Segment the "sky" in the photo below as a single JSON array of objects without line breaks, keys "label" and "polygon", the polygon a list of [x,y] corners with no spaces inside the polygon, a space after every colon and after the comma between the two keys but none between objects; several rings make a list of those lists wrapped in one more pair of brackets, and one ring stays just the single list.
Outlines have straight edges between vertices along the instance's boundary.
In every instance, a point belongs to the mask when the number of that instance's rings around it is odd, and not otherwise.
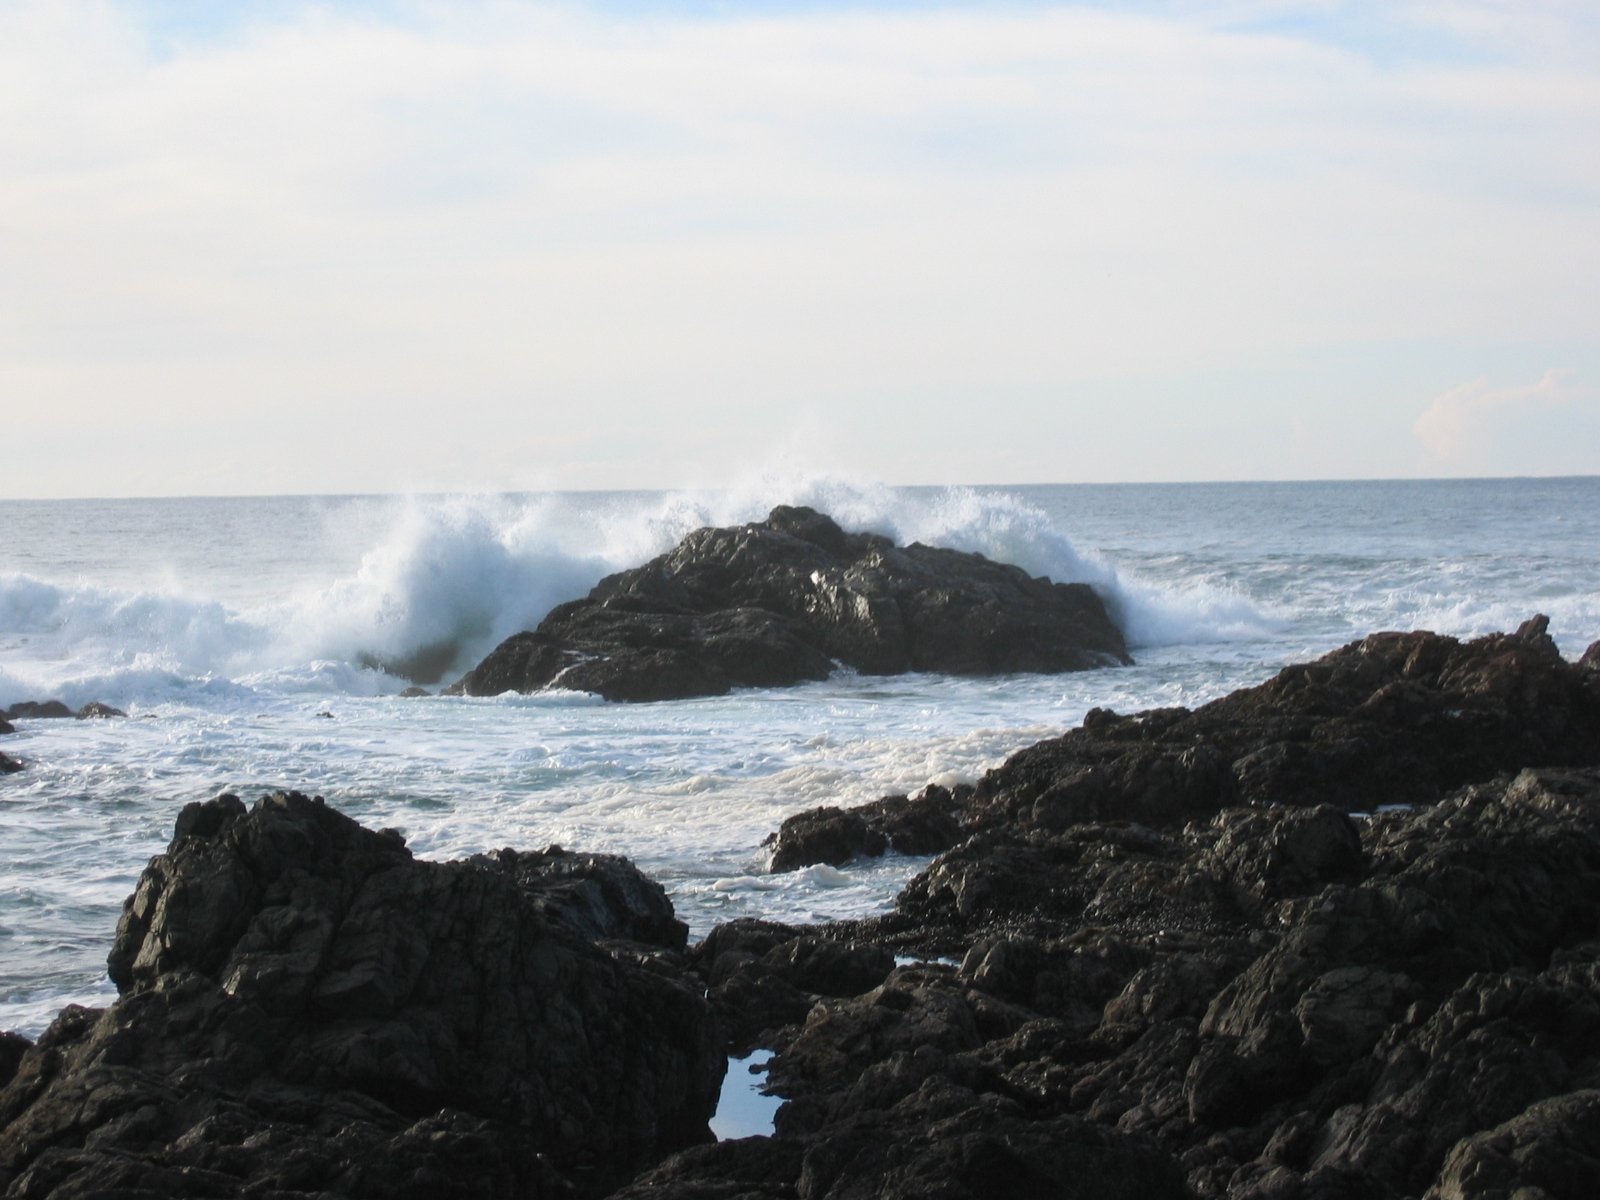
[{"label": "sky", "polygon": [[721,3],[362,2],[211,4],[195,0],[0,0],[0,498],[709,486],[777,463],[903,484],[1600,474],[1600,7],[1587,0],[1243,0],[1080,3]]}]

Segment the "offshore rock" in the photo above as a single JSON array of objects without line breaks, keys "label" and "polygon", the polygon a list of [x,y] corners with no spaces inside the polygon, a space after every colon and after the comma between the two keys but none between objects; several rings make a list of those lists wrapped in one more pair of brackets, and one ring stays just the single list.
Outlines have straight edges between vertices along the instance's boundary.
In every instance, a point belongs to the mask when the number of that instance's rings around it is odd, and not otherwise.
[{"label": "offshore rock", "polygon": [[15,732],[14,727],[2,716],[0,716],[0,735],[10,734]]},{"label": "offshore rock", "polygon": [[78,720],[114,718],[123,718],[127,715],[124,711],[98,701],[85,704],[73,714]]},{"label": "offshore rock", "polygon": [[19,761],[10,757],[2,752],[0,752],[0,775],[10,774],[15,773],[24,769],[24,765]]},{"label": "offshore rock", "polygon": [[394,831],[370,832],[311,797],[278,792],[249,810],[231,795],[183,809],[169,851],[153,860],[126,906],[108,964],[121,998],[107,1011],[69,1008],[21,1058],[0,1094],[0,1191],[9,1197],[148,1195],[410,1198],[598,1195],[670,1152],[704,1140],[725,1062],[707,1002],[682,977],[683,931],[662,891],[619,858],[508,850],[455,863],[418,862]]},{"label": "offshore rock", "polygon": [[448,690],[458,694],[485,695],[559,687],[593,692],[613,700],[650,700],[721,694],[736,686],[781,686],[826,678],[838,664],[869,674],[927,671],[966,675],[1080,670],[1129,662],[1125,642],[1097,595],[1087,585],[1055,583],[973,554],[915,544],[899,547],[879,535],[846,533],[831,519],[808,508],[780,506],[762,523],[696,530],[666,555],[602,580],[586,598],[556,607],[534,631],[513,635]]},{"label": "offshore rock", "polygon": [[70,718],[75,715],[72,709],[58,699],[47,701],[25,701],[19,702],[0,713],[4,717],[11,720],[28,719],[61,719]]}]

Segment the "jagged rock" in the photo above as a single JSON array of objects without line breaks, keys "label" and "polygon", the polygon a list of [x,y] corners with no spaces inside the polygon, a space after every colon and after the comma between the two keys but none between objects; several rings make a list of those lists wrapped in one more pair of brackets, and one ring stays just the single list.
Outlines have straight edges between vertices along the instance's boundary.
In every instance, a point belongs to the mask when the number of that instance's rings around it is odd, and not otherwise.
[{"label": "jagged rock", "polygon": [[1327,804],[1348,812],[1432,802],[1456,788],[1530,765],[1550,766],[1600,764],[1600,673],[1563,661],[1539,616],[1512,634],[1495,634],[1466,642],[1426,632],[1377,634],[1196,709],[1159,709],[1128,716],[1093,709],[1080,728],[1023,750],[981,779],[964,815],[969,824],[1055,831],[1093,820],[1132,820],[1160,828],[1211,815],[1224,807]]},{"label": "jagged rock", "polygon": [[98,701],[94,701],[84,705],[73,715],[79,720],[114,718],[121,718],[126,717],[126,713],[121,710]]},{"label": "jagged rock", "polygon": [[[832,937],[970,946],[960,968],[900,967],[873,991],[818,1001],[777,1034],[769,1079],[788,1102],[778,1115],[777,1138],[803,1147],[802,1163],[853,1161],[870,1138],[898,1138],[907,1150],[859,1154],[860,1183],[802,1168],[797,1195],[810,1179],[881,1190],[940,1161],[897,1116],[936,1095],[966,1122],[1021,1101],[1005,1136],[1018,1146],[1061,1113],[1144,1141],[1179,1164],[1192,1196],[1278,1200],[1482,1196],[1514,1196],[1516,1187],[1553,1189],[1590,1176],[1589,1100],[1555,1103],[1559,1097],[1600,1092],[1600,768],[1530,770],[1464,788],[1439,803],[1352,820],[1335,807],[1230,809],[1176,831],[1105,822],[1011,836],[992,828],[947,854],[900,896],[896,914],[831,930]],[[703,1178],[721,1178],[710,1153]]]},{"label": "jagged rock", "polygon": [[931,784],[915,797],[892,796],[848,810],[825,806],[805,811],[786,819],[764,844],[773,846],[769,870],[780,873],[820,863],[839,866],[859,856],[876,857],[889,850],[908,855],[936,854],[953,847],[964,835],[958,816],[961,804],[973,789],[960,785],[954,790]]},{"label": "jagged rock", "polygon": [[1596,641],[1588,647],[1578,661],[1578,665],[1590,670],[1600,670],[1600,641]]},{"label": "jagged rock", "polygon": [[74,717],[74,712],[62,702],[57,699],[47,701],[25,701],[15,704],[0,714],[11,720],[28,719],[60,719]]},{"label": "jagged rock", "polygon": [[823,938],[799,927],[744,918],[717,926],[691,953],[691,960],[709,986],[706,994],[721,1018],[732,1049],[747,1053],[775,1029],[802,1021],[819,998],[856,996],[879,986],[895,967],[894,955],[881,946]]},{"label": "jagged rock", "polygon": [[736,686],[779,686],[826,678],[838,663],[872,675],[931,670],[962,675],[1077,670],[1129,662],[1122,636],[1088,585],[1055,583],[976,555],[915,544],[900,548],[879,535],[846,533],[831,519],[808,508],[780,506],[763,523],[697,530],[664,556],[602,580],[587,597],[552,609],[536,630],[513,635],[447,691],[482,696],[555,686],[593,692],[614,700],[651,700],[722,694]]},{"label": "jagged rock", "polygon": [[24,769],[23,763],[5,754],[0,751],[0,775],[16,773]]},{"label": "jagged rock", "polygon": [[367,831],[313,798],[278,792],[248,811],[235,796],[184,808],[168,852],[153,860],[126,906],[108,965],[121,997],[109,1010],[67,1009],[22,1059],[0,1096],[0,1186],[9,1196],[314,1194],[320,1197],[543,1196],[602,1193],[669,1152],[704,1139],[725,1063],[708,1006],[676,965],[685,934],[660,889],[618,858],[504,851],[457,863],[415,861],[397,833]]},{"label": "jagged rock", "polygon": [[1502,1197],[1548,1200],[1586,1200],[1594,1195],[1600,1176],[1600,1090],[1586,1089],[1535,1103],[1519,1115],[1493,1129],[1467,1138],[1452,1150],[1437,1183],[1428,1192],[1424,1200],[1497,1200]]}]

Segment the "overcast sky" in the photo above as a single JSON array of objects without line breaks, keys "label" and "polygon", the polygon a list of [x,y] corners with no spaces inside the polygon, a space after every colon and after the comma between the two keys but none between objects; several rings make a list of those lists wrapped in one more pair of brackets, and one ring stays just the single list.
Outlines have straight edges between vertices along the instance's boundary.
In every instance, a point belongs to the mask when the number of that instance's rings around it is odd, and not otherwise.
[{"label": "overcast sky", "polygon": [[0,1],[0,497],[706,485],[778,461],[905,484],[1600,473],[1600,8],[1590,0],[1144,3],[259,3]]}]

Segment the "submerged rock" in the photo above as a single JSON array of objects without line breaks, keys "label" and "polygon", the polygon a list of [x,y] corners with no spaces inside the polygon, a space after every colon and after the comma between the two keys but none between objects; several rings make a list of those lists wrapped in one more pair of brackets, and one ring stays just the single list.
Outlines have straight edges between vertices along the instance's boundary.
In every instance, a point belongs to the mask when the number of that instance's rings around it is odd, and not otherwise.
[{"label": "submerged rock", "polygon": [[332,1197],[535,1196],[602,1193],[672,1150],[705,1140],[725,1061],[707,1002],[680,977],[684,933],[662,891],[619,858],[508,851],[449,864],[415,861],[397,833],[373,833],[306,795],[278,792],[249,810],[231,795],[183,810],[169,851],[153,860],[126,906],[108,964],[121,998],[107,1011],[69,1008],[21,1058],[0,1096],[0,1191],[22,1197],[87,1194]]},{"label": "submerged rock", "polygon": [[24,769],[23,764],[19,761],[10,757],[2,752],[0,752],[0,775],[15,773]]},{"label": "submerged rock", "polygon": [[1087,585],[1055,583],[972,554],[914,544],[900,548],[879,535],[846,533],[829,518],[808,508],[780,506],[765,521],[734,528],[703,528],[646,565],[605,578],[583,599],[556,607],[535,630],[508,638],[449,691],[482,696],[554,686],[592,692],[613,700],[650,700],[721,694],[736,686],[780,686],[826,678],[838,664],[871,674],[931,671],[968,675],[1079,670],[1129,662],[1125,642],[1096,594]]}]

